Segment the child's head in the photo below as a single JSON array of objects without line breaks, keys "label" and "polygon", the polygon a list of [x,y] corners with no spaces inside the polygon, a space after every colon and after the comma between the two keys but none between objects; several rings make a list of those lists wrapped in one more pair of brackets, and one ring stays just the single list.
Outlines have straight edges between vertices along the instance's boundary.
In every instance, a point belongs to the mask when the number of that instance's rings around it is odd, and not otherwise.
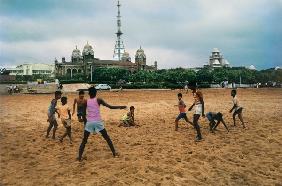
[{"label": "child's head", "polygon": [[135,108],[134,106],[130,106],[130,112],[134,112]]},{"label": "child's head", "polygon": [[85,91],[81,90],[79,92],[79,98],[82,99],[84,98],[84,92]]},{"label": "child's head", "polygon": [[62,92],[60,91],[56,91],[55,94],[55,99],[57,99],[57,100],[61,98]]},{"label": "child's head", "polygon": [[67,104],[67,97],[63,97],[62,96],[61,101],[63,105]]},{"label": "child's head", "polygon": [[223,117],[222,113],[218,112],[215,117],[215,119],[219,121],[220,120],[222,120],[222,115]]},{"label": "child's head", "polygon": [[182,98],[182,93],[178,93],[178,99],[181,100]]},{"label": "child's head", "polygon": [[234,97],[237,93],[238,92],[234,89],[232,90],[231,91],[231,96],[233,96]]},{"label": "child's head", "polygon": [[97,91],[95,87],[91,87],[88,89],[90,98],[95,98],[96,97]]}]

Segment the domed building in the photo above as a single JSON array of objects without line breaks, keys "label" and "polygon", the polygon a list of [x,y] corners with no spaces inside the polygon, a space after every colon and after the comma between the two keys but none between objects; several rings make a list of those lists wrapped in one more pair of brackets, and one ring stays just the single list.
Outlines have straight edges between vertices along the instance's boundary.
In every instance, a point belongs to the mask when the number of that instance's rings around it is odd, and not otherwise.
[{"label": "domed building", "polygon": [[209,59],[209,66],[213,68],[228,67],[230,67],[230,63],[226,60],[224,59],[222,54],[221,53],[218,48],[214,48]]},{"label": "domed building", "polygon": [[71,56],[71,61],[67,62],[63,56],[61,63],[55,58],[55,76],[67,76],[72,77],[77,74],[82,74],[86,77],[90,77],[91,71],[91,67],[94,68],[122,68],[127,69],[131,72],[134,72],[142,70],[151,70],[149,71],[157,70],[157,63],[155,60],[154,65],[150,66],[146,65],[146,56],[143,49],[141,47],[136,51],[135,58],[135,63],[131,62],[131,59],[129,53],[125,51],[122,56],[121,60],[102,60],[98,58],[95,58],[94,54],[94,50],[92,46],[87,42],[82,51],[82,55],[78,48],[73,49]]}]

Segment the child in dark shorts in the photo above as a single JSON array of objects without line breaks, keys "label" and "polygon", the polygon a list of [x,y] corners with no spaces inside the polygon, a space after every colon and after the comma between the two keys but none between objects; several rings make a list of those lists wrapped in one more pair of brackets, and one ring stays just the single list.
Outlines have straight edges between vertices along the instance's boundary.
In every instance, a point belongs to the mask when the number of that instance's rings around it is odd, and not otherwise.
[{"label": "child in dark shorts", "polygon": [[186,106],[183,100],[182,99],[182,94],[180,93],[178,93],[178,105],[174,105],[177,106],[178,106],[180,114],[179,112],[179,114],[175,120],[175,131],[178,131],[178,121],[183,118],[186,122],[192,124],[192,122],[188,120],[188,118],[186,112]]},{"label": "child in dark shorts", "polygon": [[223,117],[222,113],[218,112],[219,113],[212,112],[208,112],[206,115],[206,116],[210,123],[209,124],[211,133],[212,132],[214,132],[219,124],[221,121],[228,132],[229,132],[229,130],[225,123],[223,119]]}]

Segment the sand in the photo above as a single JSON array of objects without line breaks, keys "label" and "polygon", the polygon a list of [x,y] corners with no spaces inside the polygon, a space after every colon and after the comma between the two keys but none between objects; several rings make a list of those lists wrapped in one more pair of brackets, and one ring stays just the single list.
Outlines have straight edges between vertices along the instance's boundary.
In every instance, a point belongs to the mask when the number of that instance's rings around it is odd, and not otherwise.
[{"label": "sand", "polygon": [[[218,131],[214,134],[209,133],[207,120],[203,118],[199,119],[204,139],[201,143],[194,142],[195,132],[193,128],[182,121],[178,132],[174,132],[174,120],[178,113],[177,108],[173,107],[177,102],[177,90],[171,91],[144,91],[118,92],[99,92],[99,96],[105,99],[109,103],[115,105],[134,105],[136,109],[136,120],[140,127],[136,128],[130,128],[118,127],[119,120],[126,110],[110,110],[103,107],[101,111],[108,132],[117,150],[120,154],[120,158],[113,158],[107,145],[100,135],[91,135],[86,146],[85,153],[87,160],[80,162],[75,161],[82,137],[83,129],[82,125],[74,119],[72,124],[73,130],[74,143],[70,145],[67,138],[61,144],[58,139],[54,140],[45,138],[47,125],[46,118],[46,110],[53,95],[1,95],[1,104],[0,138],[1,146],[1,162],[0,185],[282,185],[282,100],[282,89],[238,89],[238,96],[244,109],[244,117],[247,122],[248,129],[242,129],[238,121],[236,127],[232,127],[232,118],[228,112],[232,105],[230,90],[226,89],[203,89],[207,111],[219,111],[223,113],[226,122],[230,129],[228,134],[222,124],[218,126]],[[184,95],[184,100],[188,106],[192,101],[191,91]],[[60,121],[57,138],[64,133],[64,129]],[[67,94],[71,105],[76,94]],[[193,113],[188,112],[190,120]]]}]

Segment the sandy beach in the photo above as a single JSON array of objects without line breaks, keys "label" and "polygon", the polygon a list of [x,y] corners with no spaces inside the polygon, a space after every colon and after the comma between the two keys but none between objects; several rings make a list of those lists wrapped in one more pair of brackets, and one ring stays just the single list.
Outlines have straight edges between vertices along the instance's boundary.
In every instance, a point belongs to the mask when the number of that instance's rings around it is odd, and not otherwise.
[{"label": "sandy beach", "polygon": [[[179,131],[174,131],[174,122],[179,110],[174,106],[177,102],[177,96],[178,90],[168,91],[147,91],[99,92],[98,96],[110,104],[117,105],[135,106],[135,112],[136,122],[141,126],[128,128],[118,126],[120,118],[128,111],[124,110],[111,110],[102,106],[101,111],[105,126],[120,156],[114,159],[106,143],[99,134],[91,135],[86,146],[84,154],[88,159],[81,162],[76,161],[77,155],[83,132],[83,125],[74,117],[72,121],[72,132],[74,143],[70,145],[67,137],[61,144],[58,139],[66,130],[58,119],[57,140],[45,139],[46,131],[48,126],[46,113],[53,94],[39,95],[28,95],[24,94],[12,95],[1,95],[0,99],[1,103],[0,139],[1,159],[0,185],[235,185],[282,185],[282,89],[238,89],[238,97],[244,109],[244,118],[247,123],[248,129],[243,129],[238,120],[235,128],[232,123],[232,115],[228,113],[232,105],[230,89],[203,89],[205,104],[205,111],[222,112],[230,130],[228,134],[221,123],[214,135],[209,132],[208,122],[206,118],[200,118],[200,124],[204,140],[199,143],[194,142],[195,132],[192,126],[181,120]],[[183,93],[183,98],[186,104],[190,106],[192,102],[191,91],[187,94]],[[69,103],[71,107],[76,94],[67,93]],[[189,119],[192,119],[193,112],[188,112]]]}]

